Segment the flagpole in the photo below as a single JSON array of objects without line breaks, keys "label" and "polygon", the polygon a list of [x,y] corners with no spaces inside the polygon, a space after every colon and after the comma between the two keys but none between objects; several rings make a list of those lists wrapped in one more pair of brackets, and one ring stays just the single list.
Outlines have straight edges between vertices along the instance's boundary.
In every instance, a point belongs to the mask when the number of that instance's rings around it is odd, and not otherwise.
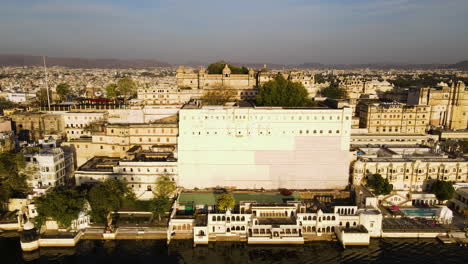
[{"label": "flagpole", "polygon": [[45,56],[43,56],[43,60],[45,75],[45,81],[47,96],[48,109],[50,110],[50,106],[49,89],[48,85],[47,70],[46,65]]}]

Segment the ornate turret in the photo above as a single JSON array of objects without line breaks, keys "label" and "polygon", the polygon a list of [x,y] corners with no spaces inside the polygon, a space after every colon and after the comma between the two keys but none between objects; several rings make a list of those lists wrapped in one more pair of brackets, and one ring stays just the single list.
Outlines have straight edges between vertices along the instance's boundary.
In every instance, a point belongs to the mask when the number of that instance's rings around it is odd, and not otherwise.
[{"label": "ornate turret", "polygon": [[185,66],[181,65],[177,68],[177,71],[175,72],[180,73],[184,73],[184,67]]},{"label": "ornate turret", "polygon": [[199,73],[202,74],[206,73],[206,70],[202,65],[199,70]]},{"label": "ornate turret", "polygon": [[229,77],[231,73],[231,69],[227,66],[229,65],[227,63],[223,69],[222,73],[224,76],[225,77]]}]

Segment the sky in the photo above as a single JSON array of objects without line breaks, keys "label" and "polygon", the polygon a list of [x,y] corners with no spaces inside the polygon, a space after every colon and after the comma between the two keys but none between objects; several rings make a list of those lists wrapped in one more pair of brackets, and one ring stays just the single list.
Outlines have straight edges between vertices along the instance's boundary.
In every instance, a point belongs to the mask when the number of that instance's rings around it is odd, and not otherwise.
[{"label": "sky", "polygon": [[177,64],[191,62],[209,62],[224,59],[230,62],[296,64],[308,62],[332,64],[382,63],[453,63],[468,59],[468,0],[229,0],[81,0],[0,0],[0,54],[21,54],[69,57],[137,59],[155,59]]}]

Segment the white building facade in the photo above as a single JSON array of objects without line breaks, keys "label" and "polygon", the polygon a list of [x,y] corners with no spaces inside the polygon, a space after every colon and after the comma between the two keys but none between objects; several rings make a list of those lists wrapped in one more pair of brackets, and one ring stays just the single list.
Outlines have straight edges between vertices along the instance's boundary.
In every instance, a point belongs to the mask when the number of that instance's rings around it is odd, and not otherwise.
[{"label": "white building facade", "polygon": [[107,112],[68,112],[63,114],[64,123],[67,137],[69,139],[74,139],[82,137],[90,137],[91,133],[89,129],[87,129],[90,124],[94,122],[102,121],[106,120]]},{"label": "white building facade", "polygon": [[76,185],[91,184],[104,181],[109,179],[113,179],[125,181],[128,187],[134,192],[137,199],[144,200],[150,199],[154,197],[154,191],[156,188],[156,182],[160,176],[166,175],[175,182],[177,182],[177,161],[131,161],[121,160],[117,158],[103,157],[96,157],[86,163],[75,172],[75,177]]},{"label": "white building facade", "polygon": [[60,148],[53,148],[51,149],[30,154],[24,154],[27,162],[25,172],[28,176],[27,182],[36,192],[41,193],[51,187],[65,184],[67,175],[72,170],[68,167],[73,167],[73,160],[71,156],[66,157],[64,151]]},{"label": "white building facade", "polygon": [[351,157],[349,151],[351,124],[351,109],[294,109],[272,108],[203,107],[198,109],[181,109],[179,113],[179,129],[178,152],[180,186],[187,188],[200,188],[220,186],[253,189],[263,188],[268,189],[286,188],[297,189],[325,189],[344,188],[348,183],[349,164]]}]

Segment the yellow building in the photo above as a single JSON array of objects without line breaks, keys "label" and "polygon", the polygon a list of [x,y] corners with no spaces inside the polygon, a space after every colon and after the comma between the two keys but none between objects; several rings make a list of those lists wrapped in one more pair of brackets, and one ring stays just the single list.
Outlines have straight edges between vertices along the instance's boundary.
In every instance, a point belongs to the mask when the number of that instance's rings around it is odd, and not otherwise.
[{"label": "yellow building", "polygon": [[36,140],[42,138],[46,135],[59,135],[65,133],[64,129],[64,125],[63,118],[61,114],[50,113],[34,112],[15,112],[11,117],[14,122],[14,126],[16,130],[16,133],[20,133],[22,131],[28,131],[31,139]]},{"label": "yellow building", "polygon": [[430,119],[430,125],[437,126],[441,126],[448,129],[466,129],[468,122],[468,96],[464,82],[458,81],[457,83],[453,83],[450,87],[445,85],[437,88],[423,88],[416,90],[411,90],[408,95],[408,103],[416,105],[427,105],[431,106]]},{"label": "yellow building", "polygon": [[428,191],[435,180],[441,180],[455,182],[466,182],[468,179],[468,161],[464,158],[453,158],[437,150],[428,148],[402,147],[391,147],[389,148],[359,148],[358,159],[352,164],[352,180],[354,185],[359,185],[365,183],[367,176],[374,174],[380,174],[383,178],[387,178],[393,186],[395,191],[406,191],[417,192]]},{"label": "yellow building", "polygon": [[424,134],[429,123],[430,106],[420,105],[411,106],[399,103],[381,103],[379,104],[369,104],[359,107],[359,128],[367,128],[369,133],[392,134],[398,133],[407,134]]},{"label": "yellow building", "polygon": [[123,158],[129,150],[136,146],[140,146],[144,150],[148,150],[168,152],[172,152],[177,144],[178,128],[178,123],[177,116],[172,116],[149,123],[133,124],[107,124],[103,132],[96,133],[90,138],[81,138],[72,140],[63,144],[68,145],[75,149],[76,154],[77,166],[80,166],[95,156],[102,156]]},{"label": "yellow building", "polygon": [[177,70],[176,76],[177,80],[177,86],[180,88],[187,89],[187,88],[203,90],[218,89],[228,89],[233,91],[237,99],[255,99],[257,91],[256,87],[257,85],[257,79],[254,70],[250,69],[248,74],[232,74],[230,69],[226,64],[221,74],[208,74],[203,66],[198,72],[196,72],[190,69],[185,69],[184,66],[180,66]]}]

